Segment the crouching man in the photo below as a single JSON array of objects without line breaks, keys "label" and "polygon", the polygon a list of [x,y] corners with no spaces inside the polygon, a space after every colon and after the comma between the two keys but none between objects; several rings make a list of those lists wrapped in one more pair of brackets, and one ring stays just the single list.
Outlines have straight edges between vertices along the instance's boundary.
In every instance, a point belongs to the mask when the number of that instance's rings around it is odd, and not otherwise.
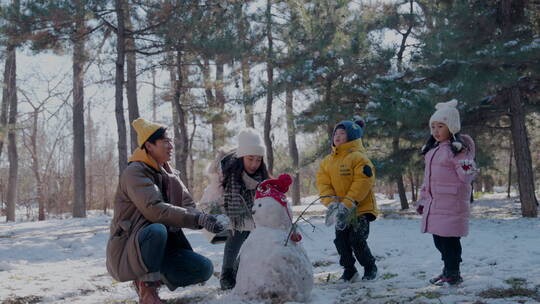
[{"label": "crouching man", "polygon": [[213,233],[220,233],[225,227],[212,215],[201,213],[195,209],[195,203],[180,179],[179,173],[168,164],[173,152],[172,139],[167,135],[167,127],[138,118],[131,123],[136,131],[139,146],[130,158],[128,167],[121,173],[114,203],[114,215],[110,228],[110,237],[108,241],[106,266],[111,276],[118,281],[133,281],[139,297],[139,303],[150,304],[162,303],[158,295],[157,288],[164,283],[172,292],[175,288],[207,281],[213,273],[213,263],[207,258],[193,251],[181,228],[199,229],[204,228]]}]

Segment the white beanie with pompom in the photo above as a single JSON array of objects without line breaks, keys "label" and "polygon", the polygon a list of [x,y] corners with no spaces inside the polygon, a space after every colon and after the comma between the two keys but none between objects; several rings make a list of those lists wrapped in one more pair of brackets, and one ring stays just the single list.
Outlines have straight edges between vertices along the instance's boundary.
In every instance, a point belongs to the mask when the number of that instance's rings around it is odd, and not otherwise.
[{"label": "white beanie with pompom", "polygon": [[238,144],[236,152],[237,157],[241,157],[249,155],[253,155],[260,156],[264,157],[266,150],[264,145],[260,136],[256,131],[256,129],[248,128],[241,131],[238,136]]},{"label": "white beanie with pompom", "polygon": [[460,116],[457,107],[458,101],[455,99],[449,100],[451,101],[441,103],[437,103],[435,107],[436,109],[435,113],[431,117],[429,123],[430,129],[433,122],[439,122],[445,124],[448,128],[451,133],[455,134],[461,131]]}]

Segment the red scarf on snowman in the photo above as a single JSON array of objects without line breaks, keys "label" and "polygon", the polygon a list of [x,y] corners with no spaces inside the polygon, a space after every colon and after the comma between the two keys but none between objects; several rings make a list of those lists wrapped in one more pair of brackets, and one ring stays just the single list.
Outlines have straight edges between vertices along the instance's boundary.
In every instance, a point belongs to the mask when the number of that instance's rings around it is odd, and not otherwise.
[{"label": "red scarf on snowman", "polygon": [[[285,195],[293,181],[290,175],[286,174],[282,174],[276,179],[269,179],[262,182],[258,187],[255,195],[255,199],[266,197],[271,197],[275,200],[286,209],[287,214],[292,223],[293,221],[287,203],[287,199]],[[301,234],[295,231],[291,234],[290,239],[295,242],[299,242],[302,238]]]}]

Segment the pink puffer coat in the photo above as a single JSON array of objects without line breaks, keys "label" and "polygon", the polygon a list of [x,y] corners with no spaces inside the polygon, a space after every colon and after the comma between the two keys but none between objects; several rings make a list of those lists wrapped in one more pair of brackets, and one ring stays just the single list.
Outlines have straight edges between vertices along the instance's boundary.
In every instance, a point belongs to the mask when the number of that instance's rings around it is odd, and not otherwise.
[{"label": "pink puffer coat", "polygon": [[462,135],[463,141],[467,147],[456,155],[452,153],[449,141],[442,142],[436,147],[430,150],[425,156],[425,165],[424,182],[421,189],[419,204],[423,206],[423,212],[421,232],[447,237],[462,237],[468,234],[468,224],[470,212],[469,205],[472,188],[471,184],[477,172],[474,162],[475,152],[475,146],[472,138],[467,135]]}]

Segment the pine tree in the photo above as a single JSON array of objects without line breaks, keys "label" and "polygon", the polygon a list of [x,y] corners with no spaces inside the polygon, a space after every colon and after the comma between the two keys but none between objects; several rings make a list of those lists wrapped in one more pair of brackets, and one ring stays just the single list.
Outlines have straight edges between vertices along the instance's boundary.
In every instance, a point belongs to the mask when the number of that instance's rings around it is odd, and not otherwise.
[{"label": "pine tree", "polygon": [[516,160],[523,216],[537,217],[537,200],[534,193],[534,182],[528,136],[525,121],[525,114],[532,106],[528,97],[531,92],[527,88],[534,85],[540,81],[540,42],[534,35],[533,23],[528,12],[530,8],[525,1],[467,1],[463,0],[450,3],[443,7],[435,8],[432,12],[435,22],[432,29],[419,38],[424,46],[419,54],[418,61],[422,75],[431,82],[445,88],[449,97],[456,98],[461,101],[461,110],[465,126],[473,121],[482,121],[486,122],[499,119],[503,116],[510,114],[512,135]]}]

